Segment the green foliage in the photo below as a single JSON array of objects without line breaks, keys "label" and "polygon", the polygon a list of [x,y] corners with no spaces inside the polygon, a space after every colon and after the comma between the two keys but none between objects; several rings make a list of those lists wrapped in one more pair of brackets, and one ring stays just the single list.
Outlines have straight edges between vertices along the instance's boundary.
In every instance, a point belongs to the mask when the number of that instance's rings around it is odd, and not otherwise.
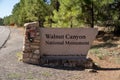
[{"label": "green foliage", "polygon": [[13,79],[11,80],[18,79],[22,76],[20,74],[16,73],[12,73],[8,74],[8,79]]},{"label": "green foliage", "polygon": [[0,18],[0,25],[3,25],[3,20],[4,19]]},{"label": "green foliage", "polygon": [[16,56],[18,60],[18,61],[22,61],[23,57],[23,53],[22,52],[18,52],[17,54],[16,52]]},{"label": "green foliage", "polygon": [[103,60],[105,56],[107,56],[111,53],[105,49],[98,49],[94,48],[96,49],[91,49],[90,52],[91,53],[95,55],[101,60]]},{"label": "green foliage", "polygon": [[13,23],[18,25],[22,25],[27,22],[38,21],[44,21],[46,14],[47,16],[47,11],[46,6],[47,8],[46,4],[47,5],[43,0],[20,0],[20,2],[15,5],[13,11],[12,10],[12,15],[8,16],[4,18],[4,23],[7,25]]},{"label": "green foliage", "polygon": [[82,19],[81,21],[80,17],[82,13],[82,10],[80,6],[81,6],[81,1],[79,0],[59,0],[60,4],[60,8],[59,11],[55,10],[54,10],[53,14],[54,12],[53,20],[57,23],[54,24],[56,28],[57,27],[79,27],[80,26],[80,22],[82,22]]},{"label": "green foliage", "polygon": [[20,12],[20,3],[17,3],[14,7],[13,12],[12,10],[13,16],[12,15],[13,20],[13,24],[14,23],[18,25],[21,25],[20,16],[21,18],[20,14],[21,10]]},{"label": "green foliage", "polygon": [[4,17],[4,24],[7,25],[12,24],[16,24],[20,26],[27,22],[38,21],[40,22],[41,27],[45,26],[50,27],[68,27],[66,28],[75,27],[80,27],[82,23],[83,24],[88,25],[92,27],[95,25],[110,26],[115,27],[115,31],[118,31],[119,33],[120,27],[119,25],[120,21],[120,1],[118,0],[50,0],[50,2],[47,0],[20,0],[20,2],[15,5],[13,11],[12,10],[12,15]]},{"label": "green foliage", "polygon": [[6,25],[10,24],[10,22],[11,14],[10,16],[4,17],[4,24]]},{"label": "green foliage", "polygon": [[46,77],[49,77],[53,75],[49,72],[43,72],[40,74]]}]

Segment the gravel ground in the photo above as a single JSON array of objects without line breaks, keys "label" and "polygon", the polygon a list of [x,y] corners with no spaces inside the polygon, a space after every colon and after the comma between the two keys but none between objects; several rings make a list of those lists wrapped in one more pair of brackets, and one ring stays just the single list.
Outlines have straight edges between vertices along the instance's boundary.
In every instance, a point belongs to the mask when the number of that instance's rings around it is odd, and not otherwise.
[{"label": "gravel ground", "polygon": [[86,71],[88,70],[77,69],[57,68],[59,69],[55,68],[44,67],[28,64],[24,63],[18,60],[16,56],[17,53],[22,52],[23,40],[23,32],[24,31],[13,28],[12,27],[10,38],[4,47],[0,51],[0,80],[120,80],[120,69],[116,70],[98,70],[97,73],[93,73]]}]

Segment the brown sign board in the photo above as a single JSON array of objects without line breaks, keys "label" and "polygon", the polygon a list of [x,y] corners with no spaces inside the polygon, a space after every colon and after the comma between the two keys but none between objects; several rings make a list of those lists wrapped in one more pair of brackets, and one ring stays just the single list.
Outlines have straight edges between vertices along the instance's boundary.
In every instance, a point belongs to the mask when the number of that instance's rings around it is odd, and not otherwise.
[{"label": "brown sign board", "polygon": [[84,55],[86,56],[92,44],[92,43],[94,40],[98,32],[97,29],[93,28],[40,28],[40,32],[41,36],[40,34],[41,39],[40,46],[40,50],[43,55],[48,55],[48,56],[52,55],[53,57],[53,55],[62,56],[68,56],[66,55],[73,56],[79,56]]}]

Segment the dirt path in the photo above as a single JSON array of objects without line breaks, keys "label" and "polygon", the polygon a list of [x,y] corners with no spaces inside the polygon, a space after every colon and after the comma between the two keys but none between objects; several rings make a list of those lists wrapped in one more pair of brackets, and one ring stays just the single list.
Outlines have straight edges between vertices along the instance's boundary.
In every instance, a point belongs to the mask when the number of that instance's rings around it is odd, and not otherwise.
[{"label": "dirt path", "polygon": [[[7,43],[4,47],[4,48],[0,50],[0,80],[120,80],[120,69],[118,68],[108,69],[98,70],[97,73],[91,73],[86,70],[84,70],[78,69],[80,70],[74,69],[68,69],[58,68],[60,69],[46,67],[42,67],[34,65],[26,64],[22,62],[18,61],[17,56],[16,58],[17,53],[21,52],[22,51],[23,41],[23,31],[16,29],[11,29],[11,34],[10,38]],[[107,69],[107,66],[106,67]]]}]

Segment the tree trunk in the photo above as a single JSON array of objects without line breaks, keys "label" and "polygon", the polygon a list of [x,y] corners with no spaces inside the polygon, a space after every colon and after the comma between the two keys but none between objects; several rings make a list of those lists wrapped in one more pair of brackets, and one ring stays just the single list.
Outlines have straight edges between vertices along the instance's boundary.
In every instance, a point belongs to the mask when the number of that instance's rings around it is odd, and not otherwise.
[{"label": "tree trunk", "polygon": [[91,28],[94,28],[94,11],[93,2],[92,0],[91,7]]},{"label": "tree trunk", "polygon": [[70,24],[70,28],[74,27],[73,26],[72,20],[70,21],[71,23]]},{"label": "tree trunk", "polygon": [[39,20],[39,27],[43,27],[43,21],[41,20]]}]

